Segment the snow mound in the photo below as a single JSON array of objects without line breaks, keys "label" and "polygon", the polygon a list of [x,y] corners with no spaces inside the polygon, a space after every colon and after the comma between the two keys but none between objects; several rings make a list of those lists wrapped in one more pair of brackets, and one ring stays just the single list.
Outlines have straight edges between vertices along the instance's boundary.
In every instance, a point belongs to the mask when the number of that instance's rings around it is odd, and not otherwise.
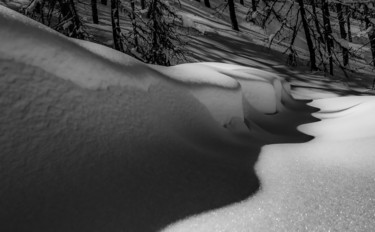
[{"label": "snow mound", "polygon": [[[277,75],[252,68],[214,63],[186,64],[168,68],[147,65],[107,47],[64,37],[18,14],[0,6],[0,131],[0,162],[2,166],[0,170],[0,229],[7,231],[156,231],[182,218],[243,200],[258,190],[259,182],[253,168],[259,154],[260,147],[267,143],[291,141],[289,136],[299,136],[295,129],[299,119],[290,122],[292,111],[306,112],[306,107],[291,98],[285,83]],[[283,137],[281,132],[286,130],[288,135]]]}]

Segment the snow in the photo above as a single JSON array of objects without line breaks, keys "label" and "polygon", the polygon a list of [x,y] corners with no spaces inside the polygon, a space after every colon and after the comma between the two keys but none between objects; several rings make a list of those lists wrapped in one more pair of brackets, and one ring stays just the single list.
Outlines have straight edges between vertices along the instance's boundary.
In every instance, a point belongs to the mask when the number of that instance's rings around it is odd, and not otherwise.
[{"label": "snow", "polygon": [[375,160],[373,148],[375,125],[371,118],[374,113],[375,97],[342,97],[316,100],[309,104],[322,110],[313,115],[322,120],[298,127],[305,133],[315,136],[314,140],[299,144],[276,144],[263,147],[256,168],[262,184],[262,188],[256,195],[238,203],[186,219],[168,227],[163,231],[330,231],[372,231],[375,227],[375,200],[373,196],[375,180],[375,173],[373,167]]},{"label": "snow", "polygon": [[239,87],[238,83],[233,79],[229,76],[220,73],[211,68],[203,63],[204,64],[183,64],[166,68],[161,66],[155,66],[154,68],[172,79],[182,82],[192,84],[205,84],[214,85],[218,87],[229,88],[234,89]]},{"label": "snow", "polygon": [[340,37],[334,34],[333,36],[335,41],[336,42],[343,48],[350,49],[350,45],[349,41],[345,40],[346,39],[338,38]]},{"label": "snow", "polygon": [[[0,175],[1,191],[0,227],[5,231],[119,231],[143,231],[158,230],[186,216],[225,205],[243,199],[258,188],[258,180],[252,169],[261,145],[275,137],[266,131],[267,127],[262,121],[252,122],[249,109],[258,117],[264,114],[249,103],[249,95],[245,98],[244,92],[252,92],[254,98],[267,95],[279,102],[277,90],[273,90],[275,75],[264,71],[238,66],[203,63],[184,65],[167,68],[147,65],[104,46],[70,39],[60,35],[7,9],[0,7],[0,77],[0,123],[1,165]],[[267,91],[241,86],[242,81],[267,84]]]},{"label": "snow", "polygon": [[[140,69],[135,66],[132,68],[127,68],[122,65],[111,63],[102,58],[106,53],[99,55],[95,54],[89,50],[82,47],[85,42],[80,43],[79,45],[66,38],[39,25],[36,27],[36,23],[31,23],[24,17],[15,17],[15,14],[10,12],[3,7],[0,10],[0,18],[4,24],[2,28],[3,33],[0,39],[1,46],[0,49],[5,59],[14,59],[20,62],[27,62],[29,65],[40,66],[45,70],[67,80],[73,81],[83,87],[94,89],[107,88],[110,86],[125,85],[132,85],[141,88],[147,88],[149,84],[147,77],[140,72],[135,71]],[[94,50],[105,51],[104,47],[98,45]],[[34,28],[43,28],[36,33],[33,33]],[[24,35],[27,31],[30,35],[26,40]],[[117,54],[112,56],[121,56]],[[124,73],[129,74],[124,76]]]},{"label": "snow", "polygon": [[[375,138],[375,98],[359,96],[338,97],[347,89],[335,83],[311,78],[292,82],[292,86],[283,79],[292,73],[278,73],[275,62],[264,57],[256,57],[256,61],[244,58],[246,63],[257,64],[259,68],[230,64],[204,62],[166,67],[145,64],[107,47],[67,38],[0,5],[0,131],[0,185],[0,228],[4,231],[267,231],[372,231],[375,227],[375,179],[373,142]],[[290,93],[301,98],[316,98],[308,106],[292,97]],[[206,52],[222,58],[225,51],[215,53]]]},{"label": "snow", "polygon": [[206,19],[190,13],[181,11],[177,13],[181,18],[184,27],[193,28],[197,30],[201,33],[204,34],[207,32],[216,33],[218,29],[219,30],[227,30],[230,28],[229,24],[220,22],[216,22],[212,20]]},{"label": "snow", "polygon": [[[181,82],[194,85],[189,87],[191,93],[203,104],[207,107],[216,121],[223,125],[227,124],[234,118],[244,118],[243,102],[249,103],[255,110],[263,114],[273,114],[278,111],[277,106],[282,99],[282,91],[280,77],[269,72],[253,68],[236,65],[217,63],[186,64],[170,67],[150,66],[172,79]],[[283,102],[293,102],[293,100],[289,99]],[[221,88],[212,88],[208,86],[215,86]]]},{"label": "snow", "polygon": [[35,0],[31,2],[31,3],[26,9],[27,12],[32,12],[34,10],[38,3],[39,5],[41,2],[41,0]]},{"label": "snow", "polygon": [[310,129],[311,125],[304,125],[299,128],[305,133],[312,133],[315,135],[319,135],[317,139],[324,139],[325,141],[355,139],[364,139],[369,137],[372,138],[375,136],[375,132],[368,122],[371,121],[373,104],[375,99],[372,97],[347,97],[345,98],[334,98],[324,101],[324,105],[322,107],[322,100],[314,102],[313,106],[318,107],[322,110],[318,113],[313,115],[319,118],[330,119],[336,119],[334,120],[325,120],[314,124]]},{"label": "snow", "polygon": [[235,79],[240,83],[243,95],[246,100],[256,109],[261,112],[267,114],[274,113],[278,110],[276,108],[277,102],[281,102],[281,96],[278,90],[274,85],[276,85],[278,78],[277,76],[269,72],[253,68],[243,67],[236,65],[213,63],[204,63],[204,64],[215,68],[219,72],[226,75],[230,76]]},{"label": "snow", "polygon": [[192,18],[185,14],[180,14],[180,15],[182,22],[183,27],[192,28],[196,27],[195,26],[195,24],[194,21],[192,19]]},{"label": "snow", "polygon": [[30,0],[4,0],[2,4],[3,4],[8,7],[15,10],[18,10],[22,8],[26,8],[30,4]]}]

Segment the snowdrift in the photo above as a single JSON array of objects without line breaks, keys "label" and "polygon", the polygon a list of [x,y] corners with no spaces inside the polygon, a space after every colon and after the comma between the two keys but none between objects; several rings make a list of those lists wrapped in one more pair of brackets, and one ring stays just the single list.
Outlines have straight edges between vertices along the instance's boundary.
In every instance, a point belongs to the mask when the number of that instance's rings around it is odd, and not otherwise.
[{"label": "snowdrift", "polygon": [[[269,143],[305,141],[311,138],[295,130],[298,125],[313,120],[309,115],[312,109],[300,102],[294,101],[287,90],[287,84],[275,74],[253,68],[215,63],[186,64],[172,67],[149,66],[104,46],[66,38],[0,5],[0,128],[2,132],[0,136],[0,206],[0,229],[4,231],[156,231],[179,219],[245,199],[259,189],[259,181],[253,169],[262,146]],[[307,117],[295,117],[295,111]]]},{"label": "snowdrift", "polygon": [[372,231],[375,227],[375,205],[374,194],[375,188],[374,169],[375,159],[373,146],[375,138],[375,124],[373,120],[375,97],[351,97],[344,97],[314,100],[310,105],[322,109],[312,115],[322,120],[300,126],[300,130],[315,137],[309,142],[297,144],[276,144],[263,147],[256,167],[256,171],[260,179],[262,188],[256,195],[251,198],[235,204],[181,221],[162,231],[237,231],[241,232],[254,231]]}]

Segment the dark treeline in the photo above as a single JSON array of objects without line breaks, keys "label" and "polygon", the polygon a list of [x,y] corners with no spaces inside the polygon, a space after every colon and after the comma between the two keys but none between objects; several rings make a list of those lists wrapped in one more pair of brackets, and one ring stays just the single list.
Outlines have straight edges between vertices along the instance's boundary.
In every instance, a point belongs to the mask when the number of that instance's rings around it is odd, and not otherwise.
[{"label": "dark treeline", "polygon": [[[286,51],[289,65],[297,65],[298,50],[296,46],[297,37],[303,34],[308,49],[310,70],[321,70],[333,75],[335,65],[346,71],[350,70],[350,59],[359,55],[348,44],[353,41],[353,34],[351,30],[353,20],[360,22],[368,38],[368,44],[363,44],[371,49],[373,59],[369,64],[375,66],[375,43],[374,20],[375,16],[374,3],[360,3],[356,0],[349,4],[348,1],[308,0],[289,1],[285,0],[225,0],[224,4],[228,11],[230,22],[233,30],[240,31],[237,14],[238,3],[248,8],[248,20],[262,27],[267,28],[273,19],[281,25],[279,29],[271,39],[270,46],[275,39],[288,43]],[[92,20],[93,24],[100,24],[100,10],[99,4],[110,9],[113,35],[113,48],[131,55],[145,62],[164,65],[170,65],[185,61],[186,30],[182,28],[182,18],[176,14],[176,9],[164,0],[87,0],[86,4],[90,5]],[[90,36],[85,32],[81,18],[76,8],[77,0],[30,0],[30,6],[24,11],[30,16],[58,31],[75,38],[86,39]],[[127,22],[122,22],[120,18],[121,14],[131,25],[130,31],[121,31],[122,25]],[[212,3],[208,0],[196,0],[204,7],[213,9]],[[172,3],[181,7],[179,0]]]},{"label": "dark treeline", "polygon": [[362,30],[368,38],[368,42],[361,45],[370,47],[372,55],[372,61],[367,63],[375,67],[375,39],[374,24],[375,13],[374,9],[375,1],[367,1],[363,3],[356,1],[351,2],[345,1],[313,0],[299,0],[295,1],[279,0],[265,0],[257,2],[249,12],[258,11],[257,19],[251,18],[252,21],[265,28],[274,21],[281,25],[279,29],[272,38],[271,44],[276,37],[280,41],[289,41],[290,43],[286,51],[291,64],[295,64],[297,53],[294,44],[299,33],[304,33],[309,54],[309,61],[311,70],[322,70],[334,76],[334,68],[335,64],[345,72],[351,71],[350,64],[350,58],[358,57],[357,52],[348,45],[353,41],[351,21],[355,20],[361,24]]}]

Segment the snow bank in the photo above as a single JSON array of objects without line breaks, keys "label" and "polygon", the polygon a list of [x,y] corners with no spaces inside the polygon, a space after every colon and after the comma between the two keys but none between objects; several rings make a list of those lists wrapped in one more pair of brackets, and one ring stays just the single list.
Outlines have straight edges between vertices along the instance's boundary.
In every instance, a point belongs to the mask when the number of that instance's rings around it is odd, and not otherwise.
[{"label": "snow bank", "polygon": [[[246,67],[207,63],[181,65],[168,68],[150,66],[103,46],[69,39],[0,6],[0,130],[0,162],[2,166],[0,170],[0,228],[5,231],[156,231],[182,218],[242,200],[257,191],[259,182],[253,168],[259,154],[261,146],[272,141],[289,141],[287,136],[297,135],[294,130],[298,120],[287,123],[293,110],[306,110],[302,108],[291,109],[289,105],[295,104],[283,86],[283,81],[274,74]],[[281,134],[273,135],[279,131],[288,130],[285,139]]]},{"label": "snow bank", "polygon": [[[73,82],[83,87],[93,89],[105,89],[111,86],[132,86],[143,89],[148,89],[151,84],[168,78],[183,84],[205,86],[215,86],[221,88],[206,88],[206,91],[196,87],[191,92],[196,98],[208,108],[214,118],[222,125],[229,123],[232,118],[244,118],[242,96],[258,110],[264,113],[277,113],[276,105],[280,100],[280,88],[274,88],[278,85],[277,76],[268,72],[255,69],[214,63],[186,64],[169,68],[155,67],[150,67],[128,56],[101,45],[95,45],[89,42],[67,39],[44,27],[21,16],[17,17],[10,11],[2,7],[3,19],[9,22],[2,28],[5,36],[0,39],[3,45],[1,48],[7,59],[14,59],[20,62],[26,62],[31,65],[37,66],[48,72],[53,73],[57,76]],[[23,31],[29,31],[33,36],[27,41],[22,36]],[[43,28],[39,33],[33,33],[33,27]],[[74,56],[70,54],[69,50],[74,50]],[[242,85],[241,91],[237,88]],[[24,49],[25,45],[29,49]]]}]

